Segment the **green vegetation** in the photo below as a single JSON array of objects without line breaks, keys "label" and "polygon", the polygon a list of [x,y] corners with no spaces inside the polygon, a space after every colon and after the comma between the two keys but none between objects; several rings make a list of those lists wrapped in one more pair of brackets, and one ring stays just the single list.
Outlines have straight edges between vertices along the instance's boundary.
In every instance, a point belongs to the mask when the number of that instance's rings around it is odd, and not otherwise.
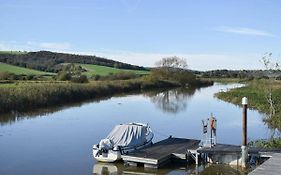
[{"label": "green vegetation", "polygon": [[149,71],[141,70],[137,70],[121,69],[110,67],[97,65],[89,64],[79,64],[80,66],[86,70],[86,72],[82,73],[90,77],[91,76],[95,75],[99,75],[103,76],[116,73],[125,72],[137,74],[141,74],[141,75],[145,74],[149,74]]},{"label": "green vegetation", "polygon": [[281,138],[270,138],[272,139],[266,140],[262,139],[249,142],[249,145],[252,146],[258,147],[271,148],[281,148]]},{"label": "green vegetation", "polygon": [[117,93],[135,91],[140,91],[144,89],[172,87],[178,86],[179,85],[168,81],[148,81],[144,79],[136,79],[134,80],[127,80],[105,81],[98,81],[82,84],[73,83],[67,82],[38,82],[40,83],[32,82],[34,83],[21,82],[6,84],[0,84],[0,112],[17,111],[26,111],[32,109],[49,106],[52,106],[64,103],[83,100],[88,99],[105,96],[110,96]]},{"label": "green vegetation", "polygon": [[281,71],[279,70],[268,70],[270,69],[264,70],[229,70],[223,69],[221,70],[214,70],[206,71],[202,72],[198,71],[195,72],[197,75],[203,78],[216,78],[221,79],[219,78],[225,79],[229,78],[233,79],[250,79],[250,80],[255,78],[258,79],[267,79],[270,77],[274,77],[280,79],[281,77]]},{"label": "green vegetation", "polygon": [[100,74],[91,77],[91,79],[96,80],[107,81],[120,80],[124,80],[135,79],[140,77],[144,75],[137,74],[130,72],[125,72],[121,71],[123,72],[118,72],[113,74],[111,73],[107,75],[103,76],[98,75]]},{"label": "green vegetation", "polygon": [[152,69],[151,77],[155,79],[161,80],[165,80],[174,81],[178,83],[183,87],[188,86],[201,86],[212,85],[214,81],[203,80],[205,81],[196,78],[196,75],[192,72],[186,69],[187,65],[186,60],[175,56],[174,57],[170,57],[164,58],[156,63],[157,67]]},{"label": "green vegetation", "polygon": [[[254,80],[247,83],[246,86],[238,88],[225,92],[220,92],[215,95],[219,98],[234,104],[240,105],[242,97],[246,96],[249,100],[249,107],[256,109],[261,112],[263,112],[267,114],[264,120],[270,128],[275,129],[281,131],[281,81],[277,80],[272,81],[268,80]],[[272,138],[269,140],[258,140],[251,143],[258,146],[271,147],[281,147],[281,138]],[[270,110],[270,104],[268,101],[268,96],[267,91],[269,82],[271,83],[272,93],[272,99],[274,102],[274,109],[275,107],[274,115],[269,115],[271,111]]]},{"label": "green vegetation", "polygon": [[74,63],[70,64],[65,64],[60,72],[59,71],[55,78],[56,80],[65,81],[70,81],[76,83],[88,83],[88,79],[86,75],[82,75],[82,72],[84,72],[84,69],[79,65],[73,64]]},{"label": "green vegetation", "polygon": [[0,51],[0,54],[12,54],[17,55],[29,53],[25,51]]},{"label": "green vegetation", "polygon": [[[242,97],[246,96],[249,100],[249,107],[256,109],[260,111],[268,114],[270,111],[269,112],[270,107],[267,101],[266,88],[266,84],[268,80],[256,80],[249,82],[246,86],[230,90],[230,91],[225,92],[221,92],[215,95],[219,98],[234,104],[240,105]],[[270,117],[265,118],[271,128],[278,128],[281,132],[281,81],[280,81],[275,80],[273,84],[273,98],[276,103],[276,114],[270,118]]]},{"label": "green vegetation", "polygon": [[96,56],[84,55],[71,54],[63,53],[58,53],[46,51],[32,52],[26,52],[6,51],[2,51],[0,54],[0,62],[2,62],[26,68],[36,69],[41,71],[57,73],[57,72],[61,71],[61,65],[64,63],[90,64],[105,66],[109,67],[122,69],[141,70],[147,70],[146,68],[129,64],[116,61]]},{"label": "green vegetation", "polygon": [[50,75],[51,73],[40,71],[26,68],[18,67],[20,66],[15,66],[4,63],[1,63],[0,61],[0,72],[7,72],[17,74],[34,75],[44,75],[48,74]]},{"label": "green vegetation", "polygon": [[[113,61],[90,56],[83,56],[46,52],[30,52],[19,56],[13,53],[11,58],[7,53],[0,55],[0,60],[2,59],[9,63],[18,64],[28,67],[34,67],[40,70],[50,71],[50,67],[54,64],[57,68],[57,74],[51,74],[53,78],[43,79],[40,74],[45,75],[46,72],[32,70],[2,63],[3,71],[10,71],[14,73],[6,72],[0,73],[0,102],[0,112],[17,111],[22,111],[65,103],[81,101],[98,97],[110,96],[116,93],[135,91],[140,91],[144,89],[173,87],[186,86],[208,86],[213,82],[197,80],[195,75],[177,63],[184,64],[185,62],[175,57],[164,60],[172,64],[158,68],[152,74],[143,68]],[[113,67],[109,67],[83,63],[92,63],[98,61],[106,61],[110,66],[114,63]],[[37,67],[42,64],[43,67]],[[121,70],[117,67],[123,67]],[[124,67],[129,69],[124,69]]]}]

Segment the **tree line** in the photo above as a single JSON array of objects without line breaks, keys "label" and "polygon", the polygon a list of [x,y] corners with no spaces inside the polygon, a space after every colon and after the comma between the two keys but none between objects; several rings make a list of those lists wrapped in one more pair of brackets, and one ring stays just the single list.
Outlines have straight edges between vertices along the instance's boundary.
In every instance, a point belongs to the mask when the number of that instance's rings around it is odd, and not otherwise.
[{"label": "tree line", "polygon": [[267,79],[271,77],[273,77],[276,79],[281,79],[281,71],[279,70],[230,70],[223,69],[219,70],[215,70],[200,72],[196,72],[196,74],[204,78],[237,78],[244,79],[246,78],[251,79],[255,78],[262,79]]}]

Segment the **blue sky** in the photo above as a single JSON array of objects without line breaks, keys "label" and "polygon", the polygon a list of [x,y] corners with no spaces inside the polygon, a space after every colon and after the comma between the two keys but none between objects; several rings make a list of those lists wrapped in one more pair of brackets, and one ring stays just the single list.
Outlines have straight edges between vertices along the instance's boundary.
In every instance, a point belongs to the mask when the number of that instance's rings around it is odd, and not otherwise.
[{"label": "blue sky", "polygon": [[279,59],[281,42],[280,38],[281,34],[281,1],[277,0],[214,0],[210,1],[204,0],[81,0],[77,1],[71,0],[0,0],[0,50],[25,50],[29,51],[46,50],[97,55],[134,64],[145,66],[153,66],[155,62],[163,57],[176,55],[187,59],[189,68],[203,70],[227,68],[232,69],[259,69],[263,66],[259,61],[265,52],[272,52],[275,59]]}]

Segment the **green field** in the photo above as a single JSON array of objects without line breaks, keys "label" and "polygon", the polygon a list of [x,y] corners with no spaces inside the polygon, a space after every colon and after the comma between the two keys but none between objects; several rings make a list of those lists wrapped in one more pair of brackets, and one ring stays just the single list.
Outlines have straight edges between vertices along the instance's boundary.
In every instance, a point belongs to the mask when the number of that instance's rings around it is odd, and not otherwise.
[{"label": "green field", "polygon": [[[77,64],[80,65],[85,69],[88,71],[84,73],[84,74],[88,76],[97,75],[103,75],[101,76],[107,75],[111,73],[125,72],[129,72],[137,74],[149,74],[149,71],[132,70],[124,69],[120,69],[109,67],[97,65],[85,64]],[[53,73],[45,72],[27,68],[25,68],[4,63],[1,63],[0,61],[0,72],[8,72],[16,74],[37,75],[45,75],[49,74],[50,75],[55,73]]]},{"label": "green field", "polygon": [[111,73],[125,72],[129,72],[137,74],[149,74],[149,71],[133,70],[124,69],[120,69],[109,67],[97,65],[87,64],[78,64],[81,65],[85,70],[86,68],[87,72],[85,72],[85,75],[89,76],[96,75],[103,75],[101,76],[107,75]]},{"label": "green field", "polygon": [[25,51],[0,51],[0,54],[10,54],[17,55],[29,53]]},{"label": "green field", "polygon": [[0,61],[0,72],[8,72],[16,74],[34,75],[45,75],[49,74],[49,75],[53,73],[46,72],[30,69],[17,66],[11,65],[5,63],[1,63]]}]

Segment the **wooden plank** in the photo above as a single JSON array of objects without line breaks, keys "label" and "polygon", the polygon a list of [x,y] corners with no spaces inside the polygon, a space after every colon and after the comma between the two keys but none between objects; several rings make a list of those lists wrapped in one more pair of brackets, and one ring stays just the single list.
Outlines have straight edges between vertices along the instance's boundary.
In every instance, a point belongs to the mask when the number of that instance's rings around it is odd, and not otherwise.
[{"label": "wooden plank", "polygon": [[236,145],[222,144],[218,144],[213,147],[209,148],[208,147],[204,148],[204,147],[197,150],[200,153],[237,153],[241,152],[241,146]]},{"label": "wooden plank", "polygon": [[273,154],[271,158],[270,158],[266,161],[251,172],[250,171],[249,175],[280,175],[281,173],[281,153],[276,153],[274,154]]},{"label": "wooden plank", "polygon": [[199,140],[188,139],[176,138],[169,138],[158,142],[150,147],[130,153],[127,155],[138,157],[154,158],[159,159],[157,158],[165,157],[170,154],[175,153],[185,154],[188,148],[189,149],[197,149],[199,146]]},{"label": "wooden plank", "polygon": [[186,153],[187,149],[197,149],[199,146],[199,140],[190,139],[176,138],[169,138],[158,142],[150,147],[130,153],[127,155],[123,155],[122,158],[125,161],[129,161],[141,163],[145,163],[155,165],[160,165],[166,163],[164,162],[169,162],[172,156],[172,154],[178,155],[180,157],[184,157]]},{"label": "wooden plank", "polygon": [[[122,155],[122,159],[126,162],[132,162],[146,164],[147,167],[157,167],[161,166],[170,161],[171,158],[176,158],[185,159],[188,151],[194,154],[203,153],[208,153],[221,155],[230,154],[241,154],[241,145],[217,144],[216,146],[209,148],[199,148],[200,140],[180,138],[168,138],[154,144],[150,147],[135,151],[126,155]],[[272,155],[272,153],[279,152],[281,153],[281,149],[275,149],[255,148],[249,147],[249,154],[262,153],[262,155]]]}]

